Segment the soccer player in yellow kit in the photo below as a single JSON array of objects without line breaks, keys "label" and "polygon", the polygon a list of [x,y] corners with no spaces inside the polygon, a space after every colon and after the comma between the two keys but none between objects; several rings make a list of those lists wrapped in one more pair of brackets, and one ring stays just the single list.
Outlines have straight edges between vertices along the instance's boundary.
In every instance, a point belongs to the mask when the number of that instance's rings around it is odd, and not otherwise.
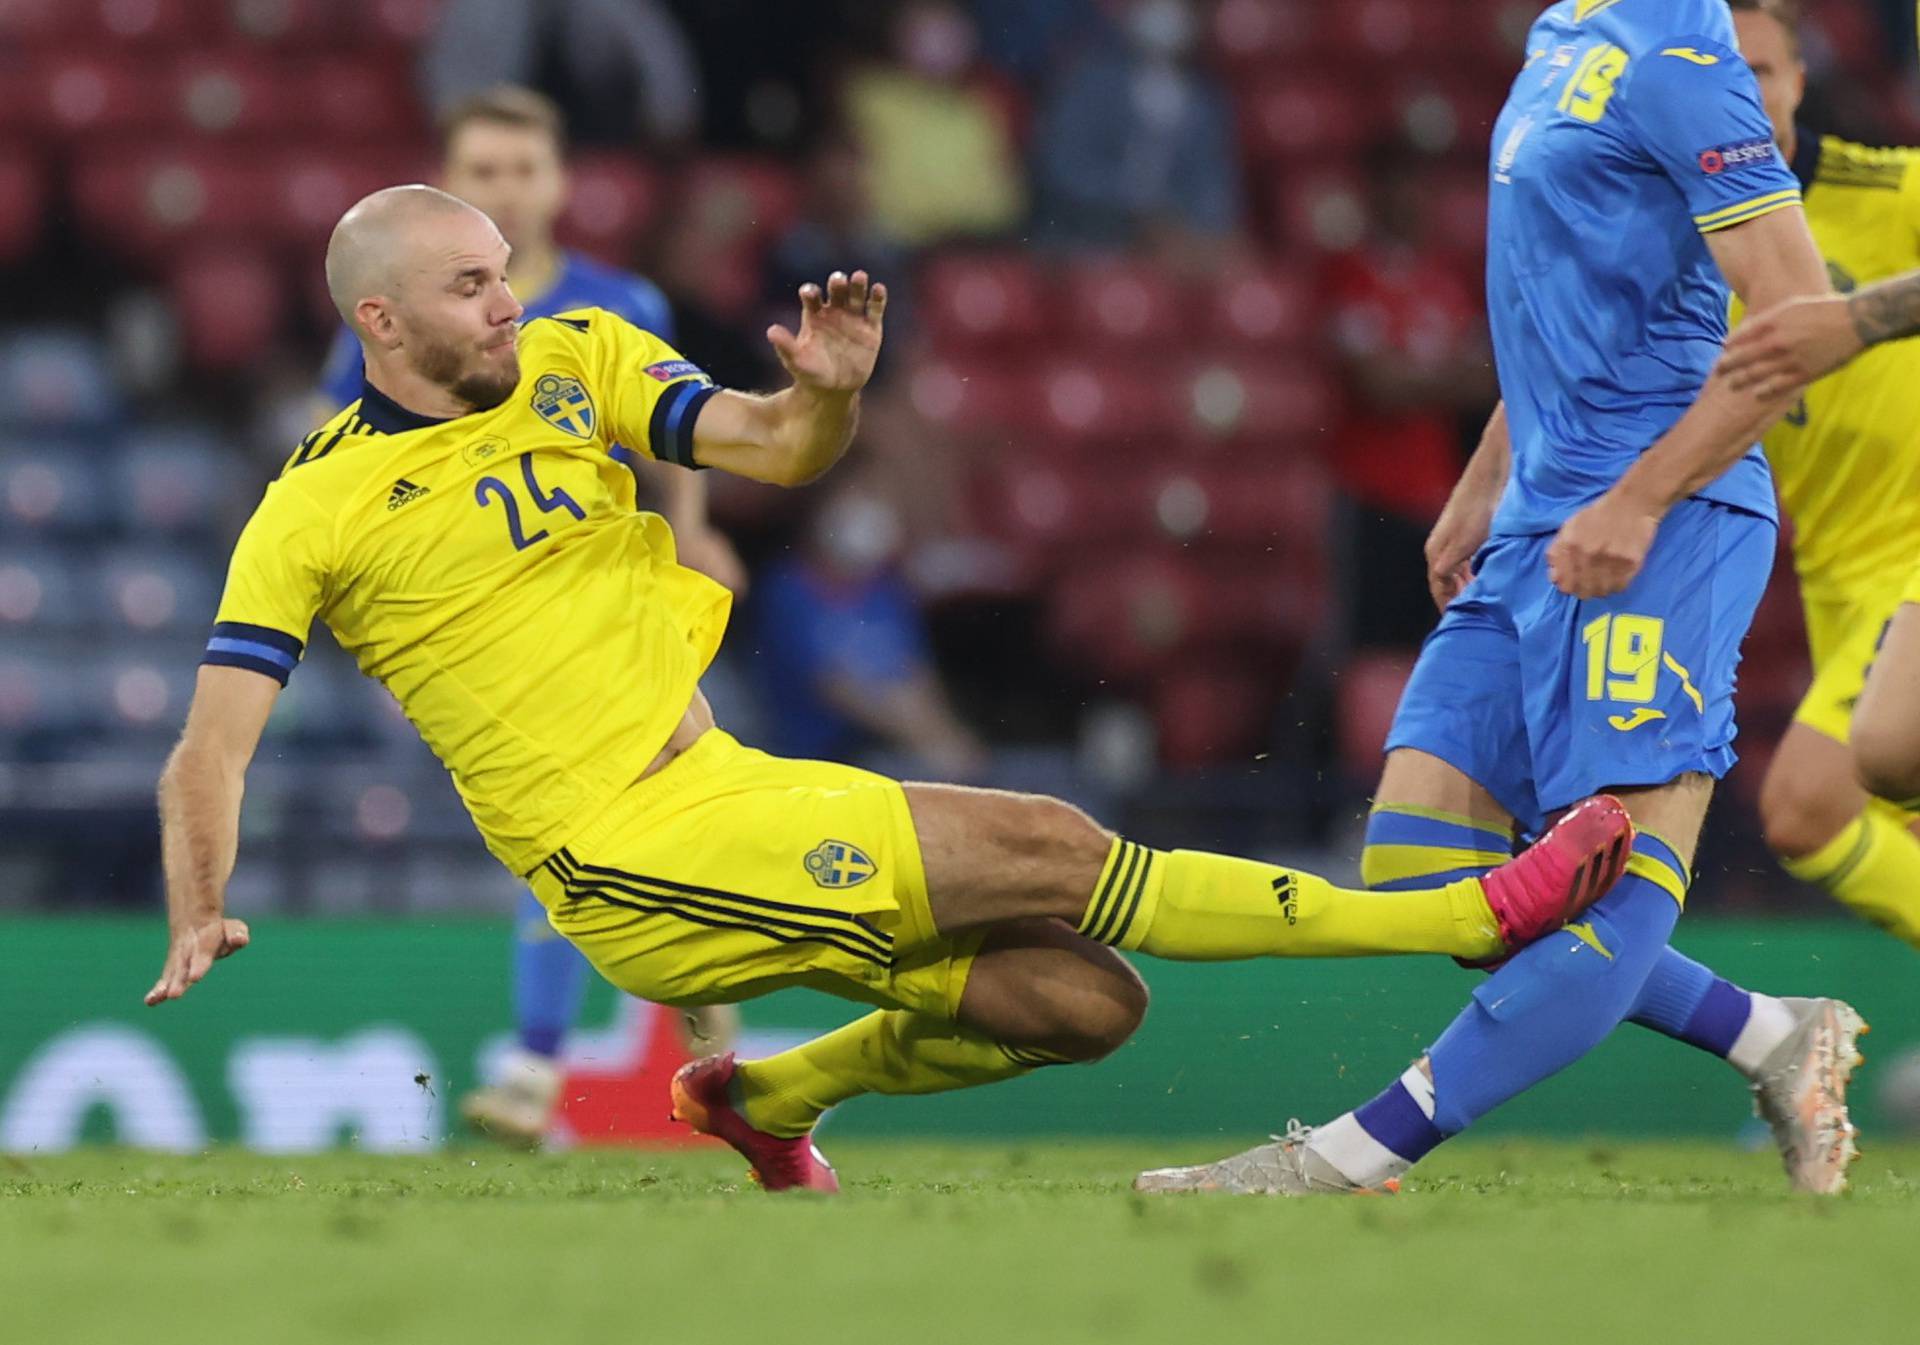
[{"label": "soccer player in yellow kit", "polygon": [[1141,1022],[1147,990],[1117,949],[1188,960],[1426,951],[1482,960],[1544,935],[1599,898],[1624,869],[1634,833],[1623,806],[1606,795],[1582,801],[1532,849],[1487,875],[1408,892],[1346,891],[1300,870],[1122,840],[1059,800],[948,786],[902,784],[843,765],[778,759],[744,747],[716,727],[696,682],[720,642],[731,599],[720,585],[676,563],[672,533],[658,516],[634,510],[633,477],[606,454],[609,441],[657,459],[792,486],[817,478],[844,453],[880,343],[886,292],[858,272],[803,287],[800,331],[768,330],[793,385],[768,397],[719,389],[663,342],[596,308],[526,323],[505,279],[509,248],[485,215],[445,193],[419,185],[376,192],[344,215],[327,249],[328,289],[366,351],[362,396],[300,445],[240,536],[187,723],[159,786],[171,945],[149,1004],[177,998],[251,935],[224,912],[246,764],[315,616],[391,692],[449,770],[491,852],[530,883],[554,924],[621,990],[675,1007],[737,1001],[795,985],[875,1005],[876,1011],[811,1043],[760,1061],[713,1056],[684,1068],[672,1088],[677,1115],[739,1149],[768,1188],[837,1189],[809,1134],[824,1110],[859,1093],[917,1094],[975,1085],[1109,1053]]},{"label": "soccer player in yellow kit", "polygon": [[[1920,947],[1920,842],[1908,828],[1913,814],[1869,796],[1855,781],[1848,725],[1881,636],[1900,601],[1920,548],[1920,420],[1913,411],[1914,388],[1920,384],[1920,349],[1891,346],[1869,352],[1811,387],[1764,441],[1781,498],[1794,525],[1793,544],[1815,677],[1770,766],[1762,791],[1761,813],[1769,845],[1790,873],[1822,888],[1867,918]],[[1801,131],[1793,122],[1804,88],[1793,6],[1781,0],[1745,0],[1733,7],[1742,52],[1755,74],[1781,150],[1800,178],[1807,222],[1840,294],[1920,265],[1920,151],[1870,148]]]}]

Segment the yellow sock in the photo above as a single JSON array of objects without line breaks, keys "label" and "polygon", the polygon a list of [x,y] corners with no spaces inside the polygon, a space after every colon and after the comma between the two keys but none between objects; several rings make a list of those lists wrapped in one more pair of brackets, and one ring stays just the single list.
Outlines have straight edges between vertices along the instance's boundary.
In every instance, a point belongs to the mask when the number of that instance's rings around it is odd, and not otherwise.
[{"label": "yellow sock", "polygon": [[1470,877],[1425,889],[1386,892],[1346,889],[1299,870],[1197,851],[1158,851],[1117,838],[1079,929],[1087,936],[1110,945],[1175,960],[1204,961],[1259,957],[1323,957],[1402,953],[1436,953],[1478,961],[1505,951],[1479,878]]},{"label": "yellow sock", "polygon": [[1920,948],[1920,842],[1906,827],[1903,815],[1876,802],[1821,849],[1808,856],[1782,861],[1787,872],[1824,890],[1868,920]]},{"label": "yellow sock", "polygon": [[766,1058],[741,1063],[736,1072],[741,1109],[753,1127],[784,1138],[807,1134],[831,1106],[863,1094],[916,1095],[937,1093],[999,1081],[1044,1065],[1069,1062],[1041,1050],[1006,1046],[952,1022],[903,1010],[877,1011],[803,1045]]}]

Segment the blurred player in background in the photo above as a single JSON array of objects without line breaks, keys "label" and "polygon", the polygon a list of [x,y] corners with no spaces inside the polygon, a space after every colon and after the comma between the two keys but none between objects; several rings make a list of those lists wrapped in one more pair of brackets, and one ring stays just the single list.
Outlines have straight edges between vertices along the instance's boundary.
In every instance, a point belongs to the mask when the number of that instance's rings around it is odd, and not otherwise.
[{"label": "blurred player in background", "polygon": [[[1784,505],[1796,528],[1792,539],[1815,677],[1766,775],[1760,805],[1769,844],[1788,872],[1818,887],[1920,948],[1920,842],[1910,829],[1914,814],[1870,797],[1856,781],[1848,728],[1877,648],[1920,556],[1920,421],[1913,404],[1920,377],[1920,349],[1902,346],[1871,350],[1813,386],[1767,435],[1766,448]],[[1903,149],[1870,149],[1794,125],[1806,81],[1792,0],[1733,0],[1741,50],[1756,75],[1780,148],[1801,182],[1808,223],[1841,295],[1920,264],[1920,153]]]},{"label": "blurred player in background", "polygon": [[1505,860],[1514,831],[1537,832],[1550,813],[1602,788],[1622,796],[1639,828],[1629,871],[1582,921],[1504,962],[1422,1059],[1357,1111],[1213,1164],[1142,1174],[1141,1189],[1285,1194],[1386,1189],[1426,1153],[1500,1104],[1579,1058],[1629,1017],[1729,1059],[1751,1079],[1796,1187],[1837,1192],[1855,1151],[1844,1095],[1859,1017],[1837,1000],[1781,1000],[1739,989],[1669,947],[1714,781],[1734,764],[1733,688],[1738,651],[1770,574],[1776,541],[1774,489],[1756,439],[1791,403],[1708,379],[1728,326],[1728,286],[1756,306],[1828,291],[1826,276],[1723,0],[1563,0],[1540,16],[1492,140],[1487,297],[1503,399],[1428,544],[1430,581],[1444,610],[1403,695],[1369,827],[1362,872],[1380,889],[1456,877]]},{"label": "blurred player in background", "polygon": [[[553,232],[566,203],[565,131],[558,108],[548,98],[530,89],[501,85],[456,102],[439,121],[443,138],[442,187],[492,217],[513,250],[513,288],[530,318],[586,307],[602,308],[667,341],[673,340],[673,316],[665,295],[646,278],[606,266],[559,246]],[[584,997],[588,966],[578,951],[554,933],[530,890],[522,896],[516,917],[513,986],[518,1048],[504,1060],[499,1079],[461,1099],[461,1116],[497,1139],[533,1143],[547,1132],[560,1097],[565,1040]],[[618,455],[654,490],[675,532],[681,561],[740,593],[746,572],[725,537],[707,524],[705,483],[697,474],[645,464],[622,449]],[[358,397],[365,377],[361,347],[353,332],[342,326],[322,375],[323,421]],[[704,1049],[725,1044],[733,1034],[734,1010],[720,1006],[689,1015],[688,1045]]]},{"label": "blurred player in background", "polygon": [[764,397],[719,388],[660,339],[593,307],[526,323],[505,277],[510,250],[487,216],[446,193],[415,185],[374,193],[343,216],[327,250],[328,289],[368,356],[362,395],[301,445],[241,533],[183,734],[160,782],[170,946],[149,1005],[180,997],[251,935],[224,911],[246,769],[316,617],[393,695],[450,772],[491,852],[533,886],[551,922],[628,994],[681,1007],[728,1003],[799,985],[877,1007],[875,1012],[790,1051],[743,1063],[724,1053],[682,1068],[672,1084],[675,1115],[734,1146],[769,1188],[838,1189],[811,1133],[824,1111],[860,1094],[927,1094],[1010,1079],[1040,1067],[1102,1058],[1130,1036],[1146,1012],[1146,989],[1119,949],[1187,961],[1404,952],[1495,958],[1566,925],[1625,870],[1634,829],[1616,799],[1583,801],[1525,854],[1492,871],[1399,894],[1343,890],[1308,872],[1221,855],[1146,847],[1113,835],[1069,804],[1038,796],[897,781],[836,763],[786,760],[748,749],[718,729],[697,682],[721,644],[731,600],[725,588],[677,564],[670,527],[636,508],[632,477],[608,458],[615,441],[649,457],[791,487],[815,481],[845,454],[880,349],[886,294],[860,271],[801,288],[801,328],[766,333],[792,383]]}]

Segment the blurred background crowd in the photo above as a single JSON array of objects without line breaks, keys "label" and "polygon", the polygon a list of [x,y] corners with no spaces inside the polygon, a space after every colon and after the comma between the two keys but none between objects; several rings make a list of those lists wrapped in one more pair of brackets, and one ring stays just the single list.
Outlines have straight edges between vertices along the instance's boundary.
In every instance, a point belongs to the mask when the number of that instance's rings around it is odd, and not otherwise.
[{"label": "blurred background crowd", "polygon": [[[861,266],[894,288],[886,350],[853,456],[821,486],[791,493],[715,479],[711,513],[746,563],[729,649],[707,685],[724,725],[773,752],[855,759],[900,774],[1045,789],[1079,800],[1138,838],[1281,856],[1351,853],[1397,692],[1430,620],[1420,545],[1496,396],[1479,298],[1487,139],[1538,5],[1527,0],[441,0],[0,0],[0,704],[0,904],[51,910],[152,903],[159,887],[152,784],[181,720],[237,528],[314,418],[321,363],[338,330],[319,262],[332,222],[368,189],[437,175],[436,113],[503,81],[540,89],[566,114],[573,164],[560,241],[661,287],[681,351],[732,387],[776,386],[765,324],[792,318],[797,284]],[[516,886],[480,848],[446,778],[393,706],[317,629],[251,776],[234,912],[500,910]],[[1782,567],[1741,666],[1742,757],[1702,851],[1701,907],[1803,902],[1758,843],[1752,794],[1807,676],[1790,571]],[[1874,143],[1920,143],[1912,4],[1828,0],[1808,6],[1809,124]]]}]

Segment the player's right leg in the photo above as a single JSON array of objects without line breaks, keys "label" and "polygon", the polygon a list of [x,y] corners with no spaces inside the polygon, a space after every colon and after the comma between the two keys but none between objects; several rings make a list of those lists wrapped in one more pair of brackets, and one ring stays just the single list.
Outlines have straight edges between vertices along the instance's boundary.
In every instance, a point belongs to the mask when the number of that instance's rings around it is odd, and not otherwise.
[{"label": "player's right leg", "polygon": [[[1857,781],[1850,721],[1899,595],[1864,598],[1849,603],[1808,603],[1808,632],[1817,671],[1771,764],[1761,793],[1760,810],[1769,846],[1789,873],[1820,888],[1874,923],[1920,948],[1920,842],[1909,829],[1912,815],[1889,803],[1871,799]],[[1862,746],[1869,757],[1900,741],[1897,726],[1881,724]]]}]

